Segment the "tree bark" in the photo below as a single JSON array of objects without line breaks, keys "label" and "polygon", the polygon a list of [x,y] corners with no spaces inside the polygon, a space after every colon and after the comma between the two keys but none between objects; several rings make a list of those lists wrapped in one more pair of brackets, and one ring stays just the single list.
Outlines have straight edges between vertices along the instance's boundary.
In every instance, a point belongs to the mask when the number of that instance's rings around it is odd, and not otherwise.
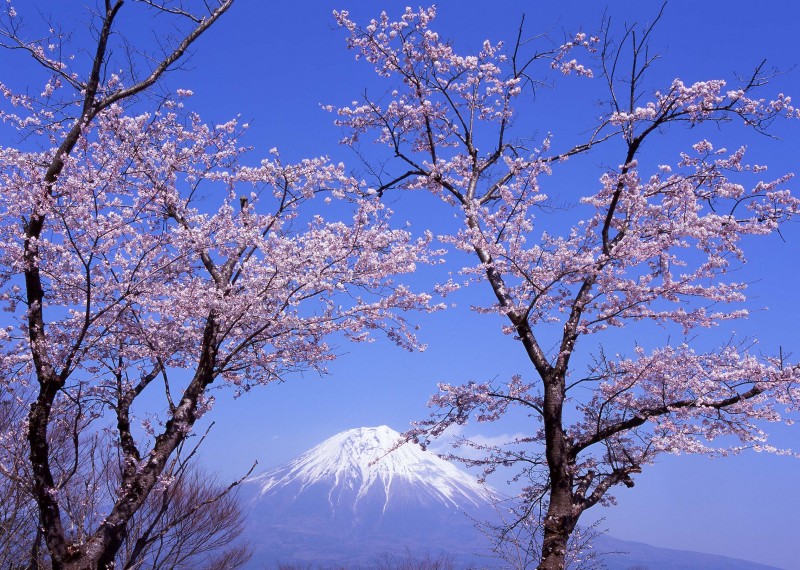
[{"label": "tree bark", "polygon": [[543,377],[544,389],[544,407],[545,449],[550,478],[550,488],[548,508],[543,524],[544,532],[539,570],[564,570],[568,539],[576,525],[578,516],[574,508],[572,477],[570,470],[570,458],[567,437],[563,429],[563,407],[565,396],[565,380],[562,374],[552,373]]},{"label": "tree bark", "polygon": [[571,489],[554,489],[550,496],[550,501],[547,514],[544,521],[544,534],[542,546],[541,560],[537,570],[564,570],[569,538],[577,523],[577,518],[572,507],[572,498]]}]

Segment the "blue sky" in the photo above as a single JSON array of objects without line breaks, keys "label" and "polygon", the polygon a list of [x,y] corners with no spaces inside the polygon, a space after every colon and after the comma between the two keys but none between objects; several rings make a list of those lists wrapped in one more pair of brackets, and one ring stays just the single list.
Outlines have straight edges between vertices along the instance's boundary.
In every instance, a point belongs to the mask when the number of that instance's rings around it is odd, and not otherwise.
[{"label": "blue sky", "polygon": [[[385,343],[343,347],[348,353],[331,366],[328,378],[307,377],[258,390],[234,402],[221,398],[215,411],[217,424],[204,453],[205,460],[232,476],[245,470],[255,456],[264,468],[279,463],[338,431],[356,426],[386,424],[401,430],[411,420],[426,416],[425,402],[437,383],[502,378],[529,368],[513,340],[500,334],[497,321],[468,312],[469,299],[461,296],[455,309],[421,320],[421,336],[430,346],[424,354],[407,354]],[[332,9],[348,9],[356,20],[365,21],[383,9],[398,14],[405,4],[394,2],[261,2],[242,0],[203,42],[192,61],[193,70],[171,79],[196,91],[193,102],[208,120],[223,120],[235,113],[253,121],[248,140],[259,154],[276,145],[288,159],[324,153],[358,167],[354,156],[335,143],[342,135],[318,104],[346,105],[366,88],[376,94],[387,90],[376,82],[368,65],[356,62],[344,46],[344,34],[333,29]],[[617,492],[619,506],[591,514],[605,517],[605,527],[618,538],[646,541],[656,545],[725,554],[790,568],[800,568],[800,543],[795,539],[800,517],[800,460],[752,453],[724,460],[668,456],[636,478],[636,488]],[[686,82],[722,78],[733,81],[763,60],[786,71],[763,96],[783,91],[800,97],[796,27],[800,19],[800,4],[789,1],[760,4],[717,0],[700,3],[678,0],[669,3],[653,38],[653,48],[663,55],[654,72],[662,86],[678,76]],[[479,46],[483,39],[512,41],[523,12],[528,32],[550,31],[556,38],[564,31],[597,30],[605,4],[597,2],[501,2],[493,4],[465,0],[439,2],[436,29],[464,52]],[[800,233],[795,224],[784,232],[785,242],[773,238],[753,245],[753,256],[744,273],[752,283],[753,308],[769,307],[736,326],[739,334],[758,337],[765,353],[781,346],[800,355],[796,322],[800,319],[796,287]],[[569,142],[590,126],[596,109],[590,86],[564,79],[553,93],[541,93],[542,113],[526,119],[535,133],[551,132]],[[762,137],[747,139],[753,157],[770,165],[773,174],[800,170],[800,122],[778,126],[781,142]],[[652,20],[661,2],[615,2],[609,3],[608,13],[617,25]],[[525,431],[524,421],[470,429],[488,438]],[[567,185],[598,178],[597,162],[590,159],[572,166],[583,171]],[[399,201],[394,205],[399,218],[429,206]],[[780,431],[778,441],[787,446],[800,440],[796,429]],[[487,291],[470,291],[482,299]]]},{"label": "blue sky", "polygon": [[[530,368],[513,340],[500,334],[498,320],[469,312],[470,296],[485,300],[487,291],[475,289],[452,299],[457,307],[419,320],[421,338],[430,346],[424,354],[407,354],[386,342],[342,347],[343,355],[324,378],[309,375],[255,390],[236,401],[221,392],[212,418],[216,424],[203,450],[203,461],[226,478],[241,476],[257,458],[262,469],[281,463],[336,432],[353,427],[387,424],[399,431],[427,414],[425,403],[438,382],[501,379]],[[357,21],[366,21],[384,9],[397,15],[405,4],[398,2],[302,2],[238,0],[228,15],[200,41],[186,70],[171,74],[167,85],[192,89],[196,94],[187,104],[210,122],[221,122],[239,114],[252,124],[244,143],[254,146],[254,160],[277,146],[286,160],[326,154],[357,169],[357,160],[349,150],[336,144],[342,134],[319,104],[347,105],[366,88],[378,94],[387,88],[376,82],[369,66],[355,61],[345,46],[345,34],[334,29],[332,9],[348,9]],[[800,520],[800,459],[753,454],[722,460],[668,456],[636,478],[636,488],[618,490],[619,506],[599,511],[612,535],[656,545],[725,554],[788,568],[800,568],[800,543],[796,538]],[[735,79],[736,73],[746,74],[763,59],[788,72],[776,78],[764,97],[783,91],[800,99],[800,76],[796,26],[800,23],[800,4],[791,0],[767,2],[673,0],[654,34],[653,48],[663,55],[654,73],[662,86],[678,76],[688,82],[704,79]],[[489,8],[486,1],[446,0],[439,3],[436,29],[466,53],[486,39],[512,41],[524,12],[529,33],[548,31],[555,37],[581,29],[591,32],[598,28],[605,5],[599,2],[502,1]],[[751,245],[752,258],[742,274],[751,282],[752,307],[770,307],[736,326],[738,334],[758,337],[765,353],[782,346],[800,357],[798,295],[800,230],[795,223],[784,232],[785,242],[773,237]],[[525,118],[533,133],[554,132],[556,140],[575,141],[598,113],[591,85],[571,79],[559,80],[555,92],[543,92],[536,104],[543,110]],[[769,164],[773,174],[800,170],[800,120],[777,128],[781,140],[747,136],[754,160]],[[608,13],[616,25],[652,20],[661,2],[609,1]],[[598,159],[589,158],[571,165],[577,171],[558,180],[574,191],[599,177]],[[414,216],[418,228],[427,223],[418,211],[435,207],[426,202],[407,200],[393,203],[399,220]],[[506,424],[473,428],[468,432],[490,438],[526,431],[524,419]],[[800,431],[785,429],[777,433],[780,445],[800,444]],[[12,68],[0,61],[0,70],[6,78]],[[674,153],[675,149],[665,144],[663,152]]]}]

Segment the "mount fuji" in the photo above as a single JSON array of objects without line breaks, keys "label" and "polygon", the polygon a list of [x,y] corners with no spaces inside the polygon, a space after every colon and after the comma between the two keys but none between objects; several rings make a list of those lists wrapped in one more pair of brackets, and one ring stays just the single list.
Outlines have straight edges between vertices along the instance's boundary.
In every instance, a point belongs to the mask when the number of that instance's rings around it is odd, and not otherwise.
[{"label": "mount fuji", "polygon": [[496,492],[475,482],[475,477],[417,446],[405,445],[391,451],[400,439],[400,434],[386,426],[348,430],[333,436],[295,459],[252,478],[245,485],[244,494],[250,505],[248,528],[257,545],[254,561],[261,565],[277,562],[310,563],[325,565],[348,564],[368,564],[381,555],[402,556],[408,551],[416,557],[446,555],[454,558],[458,565],[483,564],[487,561],[473,554],[488,549],[488,540],[474,528],[474,520],[485,520],[492,516]]},{"label": "mount fuji", "polygon": [[[496,568],[509,567],[495,558],[487,557],[490,547],[488,539],[475,528],[475,521],[496,520],[498,492],[477,483],[475,477],[415,445],[404,445],[394,449],[402,436],[386,426],[348,430],[337,434],[286,464],[268,470],[244,482],[241,497],[249,507],[245,531],[256,549],[247,569],[275,568],[280,563],[299,568],[348,568],[395,567],[384,562],[392,558],[403,560],[407,552],[416,559],[444,557],[455,568]],[[596,551],[609,553],[601,557],[607,570],[630,570],[635,567],[656,570],[778,570],[765,565],[714,555],[660,548],[601,535],[595,543]]]}]

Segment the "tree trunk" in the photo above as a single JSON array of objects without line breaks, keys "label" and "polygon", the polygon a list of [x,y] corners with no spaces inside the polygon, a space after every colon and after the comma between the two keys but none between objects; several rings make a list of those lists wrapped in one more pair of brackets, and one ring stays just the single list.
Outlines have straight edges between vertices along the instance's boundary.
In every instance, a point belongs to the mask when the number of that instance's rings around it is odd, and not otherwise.
[{"label": "tree trunk", "polygon": [[554,508],[552,502],[544,523],[544,533],[541,558],[538,570],[564,570],[569,538],[574,529],[577,522],[570,509],[565,513],[558,514],[560,507]]},{"label": "tree trunk", "polygon": [[562,478],[552,482],[548,510],[543,522],[544,532],[540,563],[537,570],[564,570],[569,539],[577,524],[578,515],[573,507],[573,497],[571,483],[568,478]]},{"label": "tree trunk", "polygon": [[564,570],[567,548],[568,534],[564,533],[557,533],[546,529],[543,544],[541,560],[537,570]]},{"label": "tree trunk", "polygon": [[573,481],[570,473],[567,437],[563,429],[562,413],[565,396],[565,385],[564,376],[560,374],[551,374],[543,377],[544,389],[544,405],[545,451],[550,477],[550,487],[548,507],[543,526],[544,530],[541,558],[538,570],[564,570],[568,540],[577,523],[577,515],[573,508]]}]

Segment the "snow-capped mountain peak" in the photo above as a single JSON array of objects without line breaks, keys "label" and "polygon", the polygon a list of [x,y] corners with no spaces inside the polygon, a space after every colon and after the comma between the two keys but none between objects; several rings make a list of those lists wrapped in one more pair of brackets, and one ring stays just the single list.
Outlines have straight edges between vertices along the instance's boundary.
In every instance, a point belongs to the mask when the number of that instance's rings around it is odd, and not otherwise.
[{"label": "snow-capped mountain peak", "polygon": [[357,510],[362,502],[369,498],[368,503],[382,502],[381,512],[385,512],[393,503],[437,503],[461,510],[466,510],[485,505],[492,500],[494,493],[477,483],[474,477],[431,453],[411,444],[403,445],[393,450],[402,437],[399,433],[386,426],[357,428],[345,431],[333,436],[285,465],[270,470],[251,479],[260,486],[260,496],[265,497],[281,489],[292,488],[296,496],[313,487],[324,486],[327,490],[327,501],[332,509],[347,507]]},{"label": "snow-capped mountain peak", "polygon": [[346,430],[330,438],[293,460],[250,479],[243,487],[244,497],[249,497],[248,532],[258,546],[256,557],[262,565],[284,560],[342,565],[359,563],[368,565],[381,555],[411,552],[419,554],[455,553],[461,567],[471,564],[473,552],[487,550],[487,539],[475,526],[475,521],[484,521],[496,514],[494,492],[478,484],[474,476],[411,443],[397,447],[402,435],[386,426]]}]

